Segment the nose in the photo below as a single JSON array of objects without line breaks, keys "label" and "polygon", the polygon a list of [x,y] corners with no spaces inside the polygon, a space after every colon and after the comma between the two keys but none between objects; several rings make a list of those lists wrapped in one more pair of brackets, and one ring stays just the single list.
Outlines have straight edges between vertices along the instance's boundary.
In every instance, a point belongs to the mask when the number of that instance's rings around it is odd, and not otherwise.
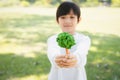
[{"label": "nose", "polygon": [[65,21],[65,23],[70,23],[72,21],[68,18],[66,18]]}]

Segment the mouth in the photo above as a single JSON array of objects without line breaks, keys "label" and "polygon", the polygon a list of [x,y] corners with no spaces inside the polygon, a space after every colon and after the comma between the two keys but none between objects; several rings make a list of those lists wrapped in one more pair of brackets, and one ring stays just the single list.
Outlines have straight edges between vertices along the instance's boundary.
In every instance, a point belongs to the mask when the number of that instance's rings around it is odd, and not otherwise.
[{"label": "mouth", "polygon": [[70,26],[63,26],[66,27],[72,27]]}]

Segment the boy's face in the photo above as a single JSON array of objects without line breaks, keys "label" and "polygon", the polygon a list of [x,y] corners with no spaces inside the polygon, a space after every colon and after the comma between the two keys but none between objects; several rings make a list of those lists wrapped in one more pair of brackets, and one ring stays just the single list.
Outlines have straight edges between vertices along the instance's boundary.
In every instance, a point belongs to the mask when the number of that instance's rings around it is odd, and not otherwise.
[{"label": "boy's face", "polygon": [[71,10],[69,14],[61,16],[58,18],[58,23],[60,26],[63,32],[67,32],[71,34],[74,34],[76,27],[80,20],[78,20],[77,15],[74,14],[72,10]]}]

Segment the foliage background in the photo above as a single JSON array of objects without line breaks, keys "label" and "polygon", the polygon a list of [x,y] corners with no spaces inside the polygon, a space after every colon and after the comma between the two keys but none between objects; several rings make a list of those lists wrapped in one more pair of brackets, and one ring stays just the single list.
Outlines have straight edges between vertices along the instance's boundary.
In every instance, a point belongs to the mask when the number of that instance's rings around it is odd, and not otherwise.
[{"label": "foliage background", "polygon": [[101,5],[115,7],[120,7],[120,0],[0,0],[0,7],[13,6],[19,6],[17,5],[26,7],[29,6],[39,6],[50,7],[51,5],[51,7],[59,5],[61,2],[66,1],[72,1],[83,7],[88,7],[101,6]]},{"label": "foliage background", "polygon": [[[36,0],[39,2],[34,2],[34,0],[29,1],[17,0],[1,0],[2,2],[2,6],[4,2],[4,6],[0,7],[0,80],[47,80],[48,75],[50,70],[50,64],[46,54],[47,47],[46,43],[48,37],[54,34],[61,32],[59,27],[55,20],[56,5],[57,6],[61,2],[60,0],[56,2],[55,3],[56,0],[52,2],[48,1],[52,4],[47,4],[45,0],[41,3],[42,0]],[[80,23],[77,28],[77,32],[83,33],[91,38],[91,43],[92,41],[91,47],[89,51],[87,63],[86,68],[88,80],[119,80],[120,78],[120,41],[120,9],[119,7],[107,6],[99,4],[99,6],[90,5],[91,7],[85,6],[91,3],[87,3],[83,1],[83,5],[86,5],[83,7],[81,7],[82,15],[82,19]]]}]

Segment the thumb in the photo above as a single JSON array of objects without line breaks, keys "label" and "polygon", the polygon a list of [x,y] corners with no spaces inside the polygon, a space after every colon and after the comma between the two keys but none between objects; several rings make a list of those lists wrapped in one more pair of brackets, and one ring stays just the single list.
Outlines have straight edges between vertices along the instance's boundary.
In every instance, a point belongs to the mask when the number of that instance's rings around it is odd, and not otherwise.
[{"label": "thumb", "polygon": [[70,58],[70,54],[66,54],[65,57],[65,58],[69,59]]}]

